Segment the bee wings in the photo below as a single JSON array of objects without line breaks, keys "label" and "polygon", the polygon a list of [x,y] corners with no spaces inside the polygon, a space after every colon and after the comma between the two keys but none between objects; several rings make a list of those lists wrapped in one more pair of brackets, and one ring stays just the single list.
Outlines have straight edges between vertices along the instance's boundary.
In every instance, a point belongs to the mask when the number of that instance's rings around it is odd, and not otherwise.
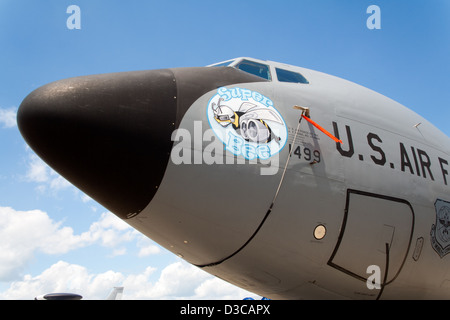
[{"label": "bee wings", "polygon": [[258,119],[266,121],[273,121],[278,123],[283,124],[283,122],[279,115],[277,114],[273,111],[265,108],[261,108],[251,103],[246,102],[242,104],[239,110],[240,112],[244,112],[244,113],[240,118],[241,120],[252,119]]}]

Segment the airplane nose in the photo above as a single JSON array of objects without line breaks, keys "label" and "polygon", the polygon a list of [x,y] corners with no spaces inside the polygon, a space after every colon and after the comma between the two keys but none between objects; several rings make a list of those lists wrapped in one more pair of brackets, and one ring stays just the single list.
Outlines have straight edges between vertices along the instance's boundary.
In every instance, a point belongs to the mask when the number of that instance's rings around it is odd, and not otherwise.
[{"label": "airplane nose", "polygon": [[169,158],[172,145],[171,136],[176,124],[177,108],[176,98],[177,88],[174,75],[171,70],[165,69],[78,77],[54,82],[37,89],[28,95],[20,105],[17,117],[19,129],[25,140],[37,154],[55,170],[80,189],[121,218],[129,218],[137,214],[146,207],[153,197],[163,177]]}]

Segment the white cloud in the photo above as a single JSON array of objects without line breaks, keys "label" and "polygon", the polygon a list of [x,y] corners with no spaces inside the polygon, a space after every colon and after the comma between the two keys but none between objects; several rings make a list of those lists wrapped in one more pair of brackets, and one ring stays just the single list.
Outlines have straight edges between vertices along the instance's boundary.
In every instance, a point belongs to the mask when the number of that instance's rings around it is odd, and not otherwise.
[{"label": "white cloud", "polygon": [[139,252],[138,255],[140,257],[145,257],[151,255],[157,254],[161,252],[160,248],[158,246],[151,244],[149,244],[149,245],[141,247]]},{"label": "white cloud", "polygon": [[87,195],[83,193],[81,196],[81,199],[83,203],[88,203],[86,202],[92,201],[92,198]]},{"label": "white cloud", "polygon": [[0,299],[32,299],[36,296],[54,292],[70,292],[80,294],[85,300],[105,299],[114,286],[124,286],[123,300],[150,299],[156,300],[165,299],[242,299],[249,296],[256,297],[251,293],[236,287],[210,275],[199,269],[182,261],[175,262],[162,269],[156,282],[151,282],[151,277],[156,274],[157,268],[147,267],[142,273],[125,275],[119,272],[109,271],[97,274],[90,274],[86,268],[82,266],[59,261],[37,276],[25,275],[23,279],[12,283],[9,288],[0,294]]},{"label": "white cloud", "polygon": [[135,239],[135,237],[140,234],[133,229],[126,223],[122,220],[109,212],[103,213],[98,221],[91,224],[90,229],[79,236],[85,241],[90,243],[99,242],[104,246],[113,248],[117,246],[121,243],[128,242]]},{"label": "white cloud", "polygon": [[35,154],[30,152],[28,158],[28,167],[26,175],[26,180],[30,182],[34,182],[39,184],[37,189],[40,193],[44,193],[48,191],[54,192],[71,187],[73,185],[65,179],[51,168]]},{"label": "white cloud", "polygon": [[26,211],[15,211],[14,209],[6,207],[0,207],[0,278],[1,280],[17,277],[27,262],[31,260],[36,251],[47,253],[60,253],[64,251],[61,245],[65,244],[66,249],[71,240],[73,233],[71,229],[66,227],[62,227],[50,219],[46,213],[39,210]]},{"label": "white cloud", "polygon": [[254,294],[243,289],[238,288],[235,286],[220,279],[215,277],[211,277],[196,287],[195,292],[194,298],[200,300],[205,299],[214,300],[218,300],[222,299],[224,300],[243,299],[247,297],[251,297],[255,299],[259,299],[263,298]]},{"label": "white cloud", "polygon": [[159,246],[155,245],[155,243],[148,238],[144,236],[142,236],[137,242],[137,247],[140,248],[138,255],[138,257],[146,257],[152,255],[158,254],[162,251],[161,250]]},{"label": "white cloud", "polygon": [[38,252],[51,255],[67,253],[72,250],[96,244],[114,249],[112,255],[121,255],[126,253],[126,249],[122,247],[124,243],[138,240],[143,236],[120,219],[108,212],[102,214],[98,221],[92,223],[88,231],[76,235],[71,227],[63,226],[61,222],[54,221],[44,212],[39,210],[23,211],[17,211],[8,207],[0,207],[0,280],[6,281],[18,278],[23,270]]},{"label": "white cloud", "polygon": [[30,154],[29,157],[28,170],[26,176],[29,181],[41,183],[42,182],[47,182],[49,179],[49,175],[50,169],[38,156],[34,154]]},{"label": "white cloud", "polygon": [[2,124],[3,128],[11,128],[16,126],[17,125],[16,120],[17,109],[16,108],[4,109],[0,108],[0,124]]},{"label": "white cloud", "polygon": [[[49,166],[40,158],[27,146],[26,148],[28,153],[27,160],[27,170],[25,176],[25,181],[39,184],[34,189],[40,194],[45,194],[53,196],[57,195],[59,191],[72,188],[72,190],[79,198],[84,203],[93,202],[92,198],[85,194],[60,175]],[[90,208],[93,212],[97,212],[97,207],[91,204]]]},{"label": "white cloud", "polygon": [[209,275],[203,271],[186,263],[181,262],[177,262],[168,266],[162,271],[159,279],[154,285],[147,288],[144,288],[140,291],[144,291],[146,296],[151,299],[180,299],[184,297],[191,297],[195,295],[195,290],[198,285],[209,278]]},{"label": "white cloud", "polygon": [[52,170],[51,175],[52,176],[50,180],[50,189],[53,190],[61,190],[72,186],[72,184]]},{"label": "white cloud", "polygon": [[[103,273],[94,274],[89,272],[86,267],[61,261],[51,266],[39,275],[22,275],[25,268],[39,252],[47,255],[60,254],[91,245],[98,244],[112,249],[112,255],[126,254],[125,243],[135,243],[139,251],[139,256],[146,256],[159,253],[161,249],[137,231],[111,213],[103,213],[97,221],[91,224],[88,230],[76,235],[73,229],[51,219],[48,214],[40,210],[18,211],[8,207],[0,207],[0,281],[10,282],[9,288],[0,293],[0,299],[33,299],[35,296],[53,292],[70,292],[79,293],[87,299],[105,299],[114,286],[125,286],[123,299],[238,299],[255,295],[231,285],[181,260],[164,267],[158,275],[155,267],[148,267],[139,274],[124,274],[110,270]],[[155,282],[155,274],[158,278]]]},{"label": "white cloud", "polygon": [[157,300],[161,299],[170,300],[176,300],[187,299],[196,300],[207,299],[211,300],[230,299],[242,299],[249,296],[258,297],[254,294],[234,286],[218,278],[216,278],[200,269],[181,260],[165,267],[161,272],[157,281],[153,283],[149,280],[150,276],[156,271],[152,269],[148,269],[140,275],[130,275],[125,278],[122,284],[125,288],[123,298],[126,299],[140,299]]},{"label": "white cloud", "polygon": [[87,269],[82,266],[68,263],[63,261],[59,261],[46,270],[40,275],[33,277],[29,275],[24,276],[22,280],[13,282],[8,289],[0,294],[0,299],[23,299],[30,300],[37,296],[49,293],[58,292],[69,292],[81,294],[83,296],[101,299],[104,289],[115,284],[123,282],[124,276],[117,272],[110,271],[100,274],[95,275],[89,274]]}]

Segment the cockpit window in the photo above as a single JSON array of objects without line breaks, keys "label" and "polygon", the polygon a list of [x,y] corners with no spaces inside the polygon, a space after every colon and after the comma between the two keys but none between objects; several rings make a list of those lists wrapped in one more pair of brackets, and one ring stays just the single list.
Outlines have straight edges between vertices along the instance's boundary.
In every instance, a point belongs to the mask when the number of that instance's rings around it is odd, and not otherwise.
[{"label": "cockpit window", "polygon": [[230,60],[228,61],[219,63],[211,65],[210,66],[210,67],[214,67],[229,66],[232,62],[233,64],[234,60]]},{"label": "cockpit window", "polygon": [[268,65],[262,64],[255,62],[247,60],[243,60],[238,64],[234,67],[236,68],[246,72],[257,76],[265,79],[271,81],[271,76],[270,72],[269,67]]},{"label": "cockpit window", "polygon": [[279,81],[281,82],[300,83],[305,84],[309,84],[309,82],[304,76],[299,73],[286,70],[282,69],[276,68],[277,76]]}]

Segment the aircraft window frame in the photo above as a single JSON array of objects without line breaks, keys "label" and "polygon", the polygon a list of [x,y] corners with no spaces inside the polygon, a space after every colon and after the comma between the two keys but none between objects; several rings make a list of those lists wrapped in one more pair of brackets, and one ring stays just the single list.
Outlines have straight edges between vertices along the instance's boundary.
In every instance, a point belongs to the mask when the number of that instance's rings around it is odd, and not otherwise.
[{"label": "aircraft window frame", "polygon": [[230,66],[233,62],[234,64],[235,60],[228,60],[230,61],[221,62],[211,65],[208,66],[210,67],[221,67]]},{"label": "aircraft window frame", "polygon": [[301,73],[284,69],[276,67],[275,69],[277,76],[277,78],[279,82],[288,83],[290,83],[310,84],[310,83]]},{"label": "aircraft window frame", "polygon": [[[269,65],[245,59],[240,61],[235,65],[233,67],[240,70],[256,76],[260,77],[269,81],[272,81],[272,76],[271,69]],[[241,66],[246,66],[246,68],[241,68]]]}]

